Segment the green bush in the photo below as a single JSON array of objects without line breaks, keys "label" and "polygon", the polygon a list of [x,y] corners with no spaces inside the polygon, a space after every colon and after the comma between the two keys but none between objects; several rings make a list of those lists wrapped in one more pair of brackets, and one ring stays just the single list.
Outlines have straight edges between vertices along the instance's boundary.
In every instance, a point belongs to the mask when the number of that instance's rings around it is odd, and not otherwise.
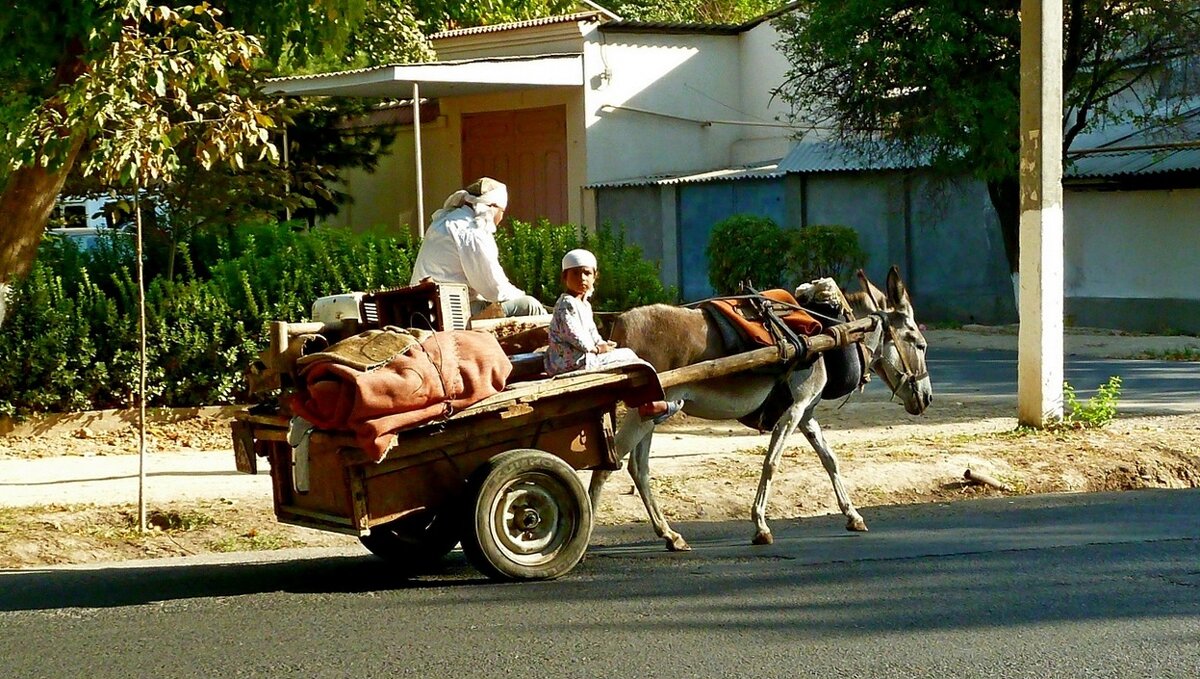
[{"label": "green bush", "polygon": [[788,235],[774,220],[764,216],[743,214],[730,217],[717,223],[713,228],[706,251],[709,267],[709,282],[718,294],[732,294],[738,292],[743,282],[748,282],[758,290],[788,287],[786,253],[788,246]]},{"label": "green bush", "polygon": [[593,304],[596,311],[621,311],[640,305],[677,301],[677,292],[662,285],[656,263],[645,260],[639,247],[626,242],[623,229],[604,224],[594,234],[574,225],[553,225],[544,220],[535,226],[515,220],[496,234],[502,267],[513,283],[548,306],[552,306],[563,290],[561,280],[561,259],[570,249],[587,248],[597,256],[599,275]]},{"label": "green bush", "polygon": [[792,289],[797,284],[829,276],[844,285],[852,273],[866,264],[866,253],[859,245],[857,232],[845,225],[810,226],[799,229],[784,229],[768,217],[742,214],[725,219],[714,226],[706,252],[709,264],[709,281],[717,294],[734,294],[746,280],[758,290],[777,288]]},{"label": "green bush", "polygon": [[825,277],[832,278],[844,287],[855,271],[865,266],[867,258],[866,252],[860,247],[857,232],[850,227],[838,225],[814,225],[791,231],[792,239],[787,256],[787,269],[795,284],[806,282]]}]

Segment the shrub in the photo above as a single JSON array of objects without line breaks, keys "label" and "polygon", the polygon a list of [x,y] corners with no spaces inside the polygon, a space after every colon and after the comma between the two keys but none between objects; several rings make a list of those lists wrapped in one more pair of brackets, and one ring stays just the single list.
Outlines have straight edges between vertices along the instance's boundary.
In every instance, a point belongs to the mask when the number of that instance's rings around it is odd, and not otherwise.
[{"label": "shrub", "polygon": [[792,231],[792,241],[788,252],[787,263],[788,271],[795,283],[806,282],[825,277],[832,278],[841,285],[845,285],[855,271],[865,266],[867,258],[866,252],[860,247],[857,232],[850,227],[838,225],[814,225]]},{"label": "shrub", "polygon": [[1121,387],[1121,378],[1117,376],[1110,376],[1107,382],[1098,388],[1096,394],[1085,403],[1081,404],[1077,399],[1074,388],[1065,381],[1063,386],[1064,406],[1064,416],[1060,428],[1073,429],[1091,429],[1104,427],[1115,418]]},{"label": "shrub", "polygon": [[604,223],[593,235],[581,227],[570,225],[553,225],[544,220],[534,225],[515,220],[496,235],[501,263],[512,282],[550,307],[561,293],[561,259],[569,250],[582,247],[591,250],[597,257],[599,271],[594,306],[597,311],[618,311],[645,304],[676,301],[678,293],[662,285],[656,263],[644,259],[640,248],[626,242],[624,230]]},{"label": "shrub", "polygon": [[595,307],[597,311],[623,311],[638,306],[656,303],[673,303],[678,301],[678,292],[674,288],[664,287],[659,276],[658,264],[645,259],[640,248],[626,242],[624,229],[606,224],[600,226],[594,234],[583,233],[581,245],[593,251],[597,255],[599,269],[602,273],[597,282]]},{"label": "shrub", "polygon": [[713,228],[706,250],[709,267],[709,282],[718,294],[731,294],[737,292],[743,282],[749,282],[756,288],[761,290],[788,286],[785,254],[787,250],[788,235],[776,222],[768,217],[744,214],[730,217],[717,223]]},{"label": "shrub", "polygon": [[[342,230],[272,224],[248,226],[180,244],[175,279],[153,278],[146,283],[147,345],[147,406],[195,406],[236,402],[245,396],[243,369],[267,343],[265,333],[270,320],[298,321],[309,317],[312,303],[320,296],[356,290],[365,291],[408,284],[416,249],[412,242],[375,233],[355,234]],[[132,271],[135,256],[126,239],[87,253],[61,238],[46,238],[30,275],[12,289],[7,320],[0,328],[0,415],[21,416],[31,413],[132,407],[138,380],[139,345],[137,291]],[[654,264],[643,260],[639,249],[625,243],[623,233],[605,227],[593,235],[572,227],[514,223],[512,233],[500,234],[501,257],[514,283],[550,303],[558,296],[560,257],[573,247],[590,247],[597,254],[603,274],[598,292],[598,311],[673,299],[673,291],[663,289]]]}]

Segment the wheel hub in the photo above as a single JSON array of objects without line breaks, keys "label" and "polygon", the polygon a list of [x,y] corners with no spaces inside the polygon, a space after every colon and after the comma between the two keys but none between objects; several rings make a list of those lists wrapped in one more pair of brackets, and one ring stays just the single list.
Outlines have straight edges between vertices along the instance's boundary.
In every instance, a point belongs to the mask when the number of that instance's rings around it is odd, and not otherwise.
[{"label": "wheel hub", "polygon": [[526,531],[531,531],[537,528],[541,522],[541,518],[538,512],[532,508],[525,508],[519,512],[519,516],[518,521],[520,526]]}]

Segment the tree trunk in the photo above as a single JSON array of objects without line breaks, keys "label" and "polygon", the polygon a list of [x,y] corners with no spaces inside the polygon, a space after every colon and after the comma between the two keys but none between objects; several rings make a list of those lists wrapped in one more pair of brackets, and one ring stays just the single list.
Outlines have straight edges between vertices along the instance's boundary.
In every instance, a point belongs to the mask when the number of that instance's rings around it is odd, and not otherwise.
[{"label": "tree trunk", "polygon": [[8,292],[31,268],[46,225],[61,190],[82,146],[83,138],[80,134],[73,142],[61,166],[53,172],[42,166],[25,166],[12,173],[0,197],[0,215],[4,215],[7,224],[0,230],[0,325],[3,325],[6,315],[6,300]]},{"label": "tree trunk", "polygon": [[1017,273],[1019,269],[1019,242],[1020,220],[1019,179],[1016,175],[986,182],[990,198],[999,220],[1005,251],[1010,273]]}]

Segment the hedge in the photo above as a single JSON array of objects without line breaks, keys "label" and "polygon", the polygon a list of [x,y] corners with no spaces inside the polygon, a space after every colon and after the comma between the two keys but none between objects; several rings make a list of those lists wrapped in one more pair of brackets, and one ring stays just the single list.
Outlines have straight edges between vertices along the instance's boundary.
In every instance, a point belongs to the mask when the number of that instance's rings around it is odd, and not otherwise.
[{"label": "hedge", "polygon": [[[230,404],[246,400],[244,369],[266,344],[266,330],[271,320],[299,321],[308,318],[313,300],[326,295],[407,285],[417,244],[378,233],[354,234],[340,229],[302,229],[288,224],[246,225],[220,235],[207,235],[180,245],[174,281],[161,277],[147,281],[147,405],[173,407]],[[83,253],[69,240],[47,236],[29,275],[14,287],[0,335],[0,416],[133,407],[138,373],[137,295],[133,275],[134,251],[127,237],[114,237]],[[602,274],[597,293],[597,309],[615,309],[676,298],[658,281],[656,265],[643,260],[639,250],[625,243],[623,233],[606,226],[592,235],[575,226],[512,224],[497,234],[501,260],[514,283],[551,305],[559,294],[558,269],[561,256],[572,247],[590,247],[597,253]]]}]

